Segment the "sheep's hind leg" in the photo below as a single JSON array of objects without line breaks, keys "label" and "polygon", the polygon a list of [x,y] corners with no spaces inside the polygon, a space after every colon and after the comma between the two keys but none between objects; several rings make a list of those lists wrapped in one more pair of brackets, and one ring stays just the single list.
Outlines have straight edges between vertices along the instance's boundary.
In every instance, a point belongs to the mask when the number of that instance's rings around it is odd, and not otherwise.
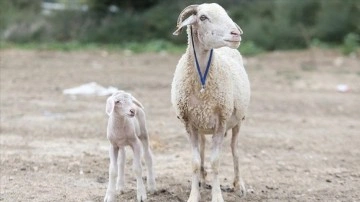
[{"label": "sheep's hind leg", "polygon": [[218,177],[219,169],[219,159],[221,148],[225,133],[226,132],[224,127],[220,126],[217,130],[213,136],[212,142],[212,146],[211,163],[213,175],[212,188],[212,202],[224,202],[221,191],[220,184]]},{"label": "sheep's hind leg", "polygon": [[143,143],[143,148],[145,161],[147,168],[147,183],[148,189],[151,194],[155,193],[156,189],[155,174],[154,175],[153,162],[153,157],[149,144],[149,140],[147,134],[145,137],[141,139],[142,145]]},{"label": "sheep's hind leg", "polygon": [[106,193],[104,200],[104,202],[111,202],[115,201],[115,182],[117,175],[117,164],[118,152],[118,148],[113,146],[114,145],[110,145],[109,154],[110,158],[109,171],[109,181]]},{"label": "sheep's hind leg", "polygon": [[193,168],[192,179],[191,190],[188,202],[197,202],[200,200],[199,181],[200,167],[200,163],[201,159],[199,151],[198,135],[198,131],[192,126],[189,126],[192,124],[189,124],[187,128],[190,138],[189,138],[192,150],[192,170]]},{"label": "sheep's hind leg", "polygon": [[235,192],[244,197],[246,196],[246,190],[243,182],[240,175],[239,166],[238,144],[238,137],[240,129],[240,123],[233,128],[232,127],[232,132],[231,147],[233,159],[234,169],[234,179],[233,183]]},{"label": "sheep's hind leg", "polygon": [[137,201],[140,202],[147,200],[146,191],[142,178],[142,174],[141,157],[141,148],[139,140],[137,140],[137,142],[132,145],[133,153],[134,151],[133,165],[134,171],[136,175],[137,187]]},{"label": "sheep's hind leg", "polygon": [[124,193],[124,186],[125,176],[124,172],[125,166],[125,161],[126,155],[125,148],[121,148],[119,151],[120,155],[119,155],[118,172],[118,176],[116,186],[116,190],[122,194]]}]

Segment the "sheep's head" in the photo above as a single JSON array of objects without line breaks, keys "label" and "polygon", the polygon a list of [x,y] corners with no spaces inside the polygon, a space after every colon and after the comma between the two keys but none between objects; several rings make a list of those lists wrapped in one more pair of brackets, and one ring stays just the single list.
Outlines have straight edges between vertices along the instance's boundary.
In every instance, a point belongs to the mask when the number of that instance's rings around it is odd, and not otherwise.
[{"label": "sheep's head", "polygon": [[184,26],[191,25],[193,27],[198,39],[203,46],[209,49],[214,48],[218,48],[222,47],[227,46],[231,48],[237,48],[240,44],[242,31],[240,27],[230,18],[225,10],[219,5],[215,3],[210,4],[192,5],[185,8],[180,14],[178,18],[177,26],[177,30],[172,34],[178,35]]},{"label": "sheep's head", "polygon": [[138,107],[143,108],[142,104],[137,100],[130,94],[124,91],[117,91],[107,99],[106,108],[106,112],[109,116],[114,112],[121,116],[127,116],[131,118],[135,116],[136,112],[136,107]]}]

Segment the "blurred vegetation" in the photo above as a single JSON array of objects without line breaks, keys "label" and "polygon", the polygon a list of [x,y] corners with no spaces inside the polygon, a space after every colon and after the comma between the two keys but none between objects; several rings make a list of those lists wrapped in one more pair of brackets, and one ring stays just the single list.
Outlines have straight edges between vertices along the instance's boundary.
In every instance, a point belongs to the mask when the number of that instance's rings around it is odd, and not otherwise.
[{"label": "blurred vegetation", "polygon": [[[160,51],[164,49],[175,49],[176,45],[185,46],[186,37],[184,33],[179,37],[172,36],[178,15],[187,5],[204,2],[186,0],[182,1],[168,0],[23,0],[12,0],[10,1],[0,1],[0,45],[9,44],[66,44],[59,47],[78,47],[82,45],[91,47],[100,45],[111,46],[117,46],[137,51]],[[305,48],[322,44],[341,47],[344,54],[349,54],[358,50],[360,31],[360,0],[355,0],[226,0],[216,1],[225,8],[234,21],[244,29],[243,42],[240,48],[244,54],[255,54],[270,50],[294,49]],[[64,4],[66,9],[54,10],[46,14],[42,7],[44,2],[56,2]]]}]

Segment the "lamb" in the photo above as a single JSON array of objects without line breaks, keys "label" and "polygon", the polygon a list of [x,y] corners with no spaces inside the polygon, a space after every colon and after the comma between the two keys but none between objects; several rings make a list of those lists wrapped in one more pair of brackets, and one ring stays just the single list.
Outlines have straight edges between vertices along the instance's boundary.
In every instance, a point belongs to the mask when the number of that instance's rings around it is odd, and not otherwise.
[{"label": "lamb", "polygon": [[238,153],[237,149],[240,126],[246,115],[250,100],[250,86],[247,74],[244,68],[242,57],[236,49],[240,46],[242,30],[228,15],[220,5],[213,3],[212,4],[190,5],[181,12],[178,18],[177,29],[173,34],[178,35],[185,26],[187,26],[188,44],[186,51],[182,56],[177,64],[172,83],[171,92],[171,101],[177,116],[184,125],[188,134],[192,150],[192,179],[191,190],[188,202],[196,202],[200,201],[199,184],[204,185],[206,173],[204,166],[205,134],[212,134],[211,162],[212,174],[212,202],[224,202],[218,177],[219,169],[219,155],[224,138],[228,130],[232,129],[231,147],[233,157],[235,177],[233,183],[235,191],[240,195],[246,195],[245,187],[240,179]]},{"label": "lamb", "polygon": [[[147,167],[147,183],[150,193],[154,193],[156,188],[155,177],[154,177],[152,153],[149,144],[149,139],[146,126],[144,108],[140,102],[130,94],[124,91],[117,91],[110,96],[107,100],[106,107],[106,112],[109,116],[107,130],[107,137],[110,143],[110,147],[109,154],[110,158],[109,173],[109,182],[105,197],[103,202],[110,202],[115,200],[115,180],[117,176],[116,190],[123,194],[124,188],[125,151],[125,146],[129,145],[132,149],[134,153],[133,166],[136,175],[137,185],[137,201],[144,201],[147,197],[145,187],[142,178],[141,155],[141,150],[142,148],[140,142],[142,143],[145,160]],[[118,154],[120,153],[119,157],[120,161],[118,163]]]}]

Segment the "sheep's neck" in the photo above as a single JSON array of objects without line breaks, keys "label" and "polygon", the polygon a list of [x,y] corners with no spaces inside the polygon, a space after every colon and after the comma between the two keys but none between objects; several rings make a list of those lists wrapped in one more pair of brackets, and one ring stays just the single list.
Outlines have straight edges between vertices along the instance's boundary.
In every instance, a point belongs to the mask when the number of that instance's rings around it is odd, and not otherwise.
[{"label": "sheep's neck", "polygon": [[204,75],[207,65],[210,55],[210,50],[204,47],[203,44],[201,44],[198,38],[197,31],[193,29],[192,38],[193,36],[194,46],[192,46],[192,42],[190,40],[191,45],[190,46],[189,45],[191,54],[189,55],[192,55],[193,65],[195,69],[197,68],[196,66],[195,57],[193,53],[194,52],[193,47],[195,48],[196,53],[202,75]]},{"label": "sheep's neck", "polygon": [[112,116],[113,121],[117,123],[118,125],[125,126],[128,122],[129,121],[128,118],[122,115],[117,115],[119,114],[114,113]]}]

